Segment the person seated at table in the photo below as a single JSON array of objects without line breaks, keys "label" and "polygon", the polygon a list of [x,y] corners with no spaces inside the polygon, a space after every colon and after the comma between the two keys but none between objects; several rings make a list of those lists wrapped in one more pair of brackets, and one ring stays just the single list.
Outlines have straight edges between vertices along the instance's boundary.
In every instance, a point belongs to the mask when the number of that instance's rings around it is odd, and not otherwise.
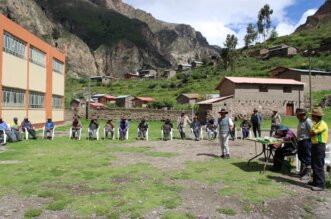
[{"label": "person seated at table", "polygon": [[171,123],[170,119],[166,119],[162,127],[163,137],[162,141],[163,140],[164,141],[168,141],[170,136],[171,131],[173,127],[172,123]]},{"label": "person seated at table", "polygon": [[138,140],[145,140],[146,138],[146,134],[148,127],[148,123],[144,120],[146,119],[142,119],[140,123],[138,125]]},{"label": "person seated at table", "polygon": [[20,130],[21,126],[21,125],[18,124],[18,120],[17,117],[14,117],[12,123],[10,125],[11,131],[11,135],[13,139],[13,141],[22,141],[22,134]]},{"label": "person seated at table", "polygon": [[96,120],[97,119],[91,119],[90,123],[89,124],[89,140],[92,140],[96,138],[97,131],[99,127],[99,125]]},{"label": "person seated at table", "polygon": [[125,140],[126,136],[129,126],[128,122],[125,118],[121,118],[121,120],[119,124],[119,135],[120,133],[119,139],[121,140]]},{"label": "person seated at table", "polygon": [[244,139],[248,137],[249,137],[250,130],[251,126],[251,124],[248,120],[247,117],[244,117],[242,122],[241,122],[240,126],[242,130],[242,139]]},{"label": "person seated at table", "polygon": [[217,124],[216,124],[214,119],[210,119],[207,124],[206,126],[207,132],[207,136],[209,141],[213,140],[217,138]]},{"label": "person seated at table", "polygon": [[82,125],[78,118],[79,117],[75,117],[72,123],[72,134],[71,138],[74,139],[76,139],[76,141],[79,137],[79,132],[82,127]]},{"label": "person seated at table", "polygon": [[44,138],[47,139],[52,139],[52,134],[54,127],[54,123],[53,123],[51,118],[49,117],[46,122],[45,125],[45,129]]},{"label": "person seated at table", "polygon": [[197,116],[195,116],[192,123],[190,125],[190,129],[191,127],[194,136],[194,140],[197,141],[201,140],[200,139],[201,128],[201,124],[200,121],[199,121]]},{"label": "person seated at table", "polygon": [[273,165],[272,170],[277,171],[281,171],[283,162],[286,155],[294,154],[296,150],[297,145],[296,142],[297,142],[295,133],[283,124],[280,124],[277,129],[276,133],[273,137],[281,139],[286,142],[284,143],[277,143],[269,146],[276,148],[274,157],[274,161]]},{"label": "person seated at table", "polygon": [[107,120],[107,121],[105,125],[105,139],[107,139],[109,134],[110,134],[110,138],[113,139],[114,133],[114,127],[115,127],[113,123],[112,124],[112,119],[111,119]]},{"label": "person seated at table", "polygon": [[34,127],[30,121],[29,121],[28,117],[25,117],[21,124],[22,130],[23,132],[27,131],[29,135],[31,135],[33,139],[37,139],[36,132]]}]

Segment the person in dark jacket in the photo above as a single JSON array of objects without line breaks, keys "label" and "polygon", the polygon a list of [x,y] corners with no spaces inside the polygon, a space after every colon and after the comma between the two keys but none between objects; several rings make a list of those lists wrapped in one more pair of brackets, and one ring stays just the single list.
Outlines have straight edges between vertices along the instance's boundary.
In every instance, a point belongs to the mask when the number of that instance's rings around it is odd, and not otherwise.
[{"label": "person in dark jacket", "polygon": [[256,139],[257,135],[259,137],[261,137],[261,124],[263,119],[261,114],[260,114],[256,108],[253,110],[253,114],[251,116],[251,123],[253,127],[253,132]]}]

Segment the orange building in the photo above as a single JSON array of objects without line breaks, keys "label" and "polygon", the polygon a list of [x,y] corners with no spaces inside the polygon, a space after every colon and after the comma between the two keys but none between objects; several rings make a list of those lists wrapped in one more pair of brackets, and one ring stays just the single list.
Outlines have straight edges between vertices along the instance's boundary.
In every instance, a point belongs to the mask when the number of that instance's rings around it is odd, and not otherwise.
[{"label": "orange building", "polygon": [[0,50],[0,114],[7,123],[12,121],[13,117],[17,117],[20,123],[26,115],[32,123],[40,127],[46,120],[46,118],[51,117],[55,123],[62,123],[64,120],[64,98],[65,64],[65,55],[25,29],[4,16],[0,13],[0,43],[2,46]]}]

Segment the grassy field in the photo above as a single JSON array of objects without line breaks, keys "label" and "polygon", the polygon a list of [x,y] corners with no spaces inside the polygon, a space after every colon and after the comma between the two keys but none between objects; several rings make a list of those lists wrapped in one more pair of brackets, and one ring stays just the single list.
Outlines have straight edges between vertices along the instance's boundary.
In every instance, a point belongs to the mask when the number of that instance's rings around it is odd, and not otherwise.
[{"label": "grassy field", "polygon": [[[142,216],[153,209],[164,208],[163,219],[170,218],[198,218],[193,213],[184,213],[172,210],[184,204],[180,194],[184,188],[180,181],[189,182],[199,182],[209,185],[222,184],[217,195],[221,197],[233,197],[245,204],[241,211],[246,212],[264,201],[276,198],[289,196],[293,193],[288,190],[284,190],[280,184],[273,181],[270,176],[279,175],[272,173],[265,175],[261,174],[257,171],[252,171],[246,165],[246,161],[232,159],[220,162],[218,158],[212,158],[204,162],[188,161],[183,169],[177,170],[164,170],[157,168],[146,162],[121,166],[112,166],[112,162],[116,161],[118,152],[122,152],[158,158],[172,159],[179,155],[175,152],[154,151],[152,147],[146,146],[135,146],[133,133],[128,145],[124,145],[119,141],[89,141],[84,138],[80,141],[70,140],[66,137],[56,137],[54,141],[48,141],[39,139],[10,144],[6,146],[6,150],[0,154],[0,162],[15,161],[1,164],[0,179],[0,197],[13,194],[24,197],[39,197],[48,198],[47,203],[35,208],[27,209],[25,213],[26,218],[38,216],[45,210],[56,211],[67,209],[74,215],[84,218],[89,217],[94,214],[98,216],[105,216],[109,218],[119,218],[123,216],[131,218],[137,218]],[[233,215],[240,213],[232,209],[221,208],[216,210],[225,214]],[[150,131],[150,139],[157,140],[160,135],[159,131]],[[152,122],[151,126],[159,127],[160,123]],[[60,127],[57,132],[65,131],[66,127]]]}]

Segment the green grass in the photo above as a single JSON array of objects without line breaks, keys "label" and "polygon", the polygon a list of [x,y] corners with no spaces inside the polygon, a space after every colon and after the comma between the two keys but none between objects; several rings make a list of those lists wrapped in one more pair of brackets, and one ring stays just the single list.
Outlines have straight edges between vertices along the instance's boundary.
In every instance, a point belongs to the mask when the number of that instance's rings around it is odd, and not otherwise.
[{"label": "green grass", "polygon": [[38,208],[34,209],[30,209],[25,212],[24,217],[27,218],[32,218],[37,217],[42,213],[42,209]]},{"label": "green grass", "polygon": [[234,210],[229,208],[218,208],[217,210],[219,213],[231,216],[234,216],[238,213]]},{"label": "green grass", "polygon": [[195,215],[187,213],[185,214],[186,213],[182,213],[171,211],[167,211],[162,215],[161,219],[196,219],[197,217]]}]

